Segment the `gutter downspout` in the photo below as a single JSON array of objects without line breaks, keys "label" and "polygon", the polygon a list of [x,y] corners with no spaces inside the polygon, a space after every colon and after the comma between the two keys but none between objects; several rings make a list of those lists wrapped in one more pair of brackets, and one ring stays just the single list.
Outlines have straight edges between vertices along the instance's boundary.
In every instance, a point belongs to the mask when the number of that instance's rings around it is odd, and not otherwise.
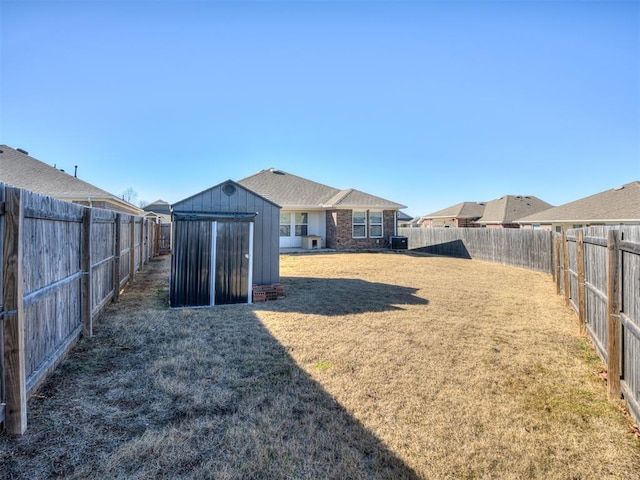
[{"label": "gutter downspout", "polygon": [[398,212],[396,209],[394,212],[394,236],[397,236],[397,220]]}]

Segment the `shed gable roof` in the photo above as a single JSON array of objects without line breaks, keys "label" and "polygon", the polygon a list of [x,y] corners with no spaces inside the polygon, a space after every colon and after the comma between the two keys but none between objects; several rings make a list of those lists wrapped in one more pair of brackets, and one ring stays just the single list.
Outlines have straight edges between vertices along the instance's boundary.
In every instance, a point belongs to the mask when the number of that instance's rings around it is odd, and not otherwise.
[{"label": "shed gable roof", "polygon": [[271,168],[264,170],[238,181],[238,183],[285,207],[294,208],[378,208],[394,209],[405,208],[403,205],[354,189],[341,190],[279,170]]},{"label": "shed gable roof", "polygon": [[212,210],[204,204],[207,203],[223,203],[211,201],[214,193],[219,194],[224,198],[223,188],[227,185],[231,185],[251,196],[255,197],[276,207],[281,208],[277,203],[234,181],[229,179],[184,199],[177,202],[172,205],[173,212],[208,212]]},{"label": "shed gable roof", "polygon": [[601,223],[627,221],[640,221],[640,181],[633,182],[555,207],[519,218],[518,223],[573,223],[596,222]]}]

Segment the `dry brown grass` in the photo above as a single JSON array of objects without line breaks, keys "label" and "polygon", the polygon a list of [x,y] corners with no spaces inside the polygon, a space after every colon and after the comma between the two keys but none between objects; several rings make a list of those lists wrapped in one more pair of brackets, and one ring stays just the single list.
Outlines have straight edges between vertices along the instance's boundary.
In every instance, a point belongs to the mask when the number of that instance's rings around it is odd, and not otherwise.
[{"label": "dry brown grass", "polygon": [[65,363],[29,403],[29,431],[23,438],[0,437],[0,476],[12,478],[408,478],[639,478],[640,449],[619,409],[607,402],[604,384],[597,374],[602,365],[584,340],[578,337],[575,316],[556,298],[550,277],[520,269],[466,260],[391,254],[283,255],[281,270],[288,298],[263,304],[172,311],[165,307],[168,260],[153,262],[121,300],[99,319],[95,337],[82,340]]}]

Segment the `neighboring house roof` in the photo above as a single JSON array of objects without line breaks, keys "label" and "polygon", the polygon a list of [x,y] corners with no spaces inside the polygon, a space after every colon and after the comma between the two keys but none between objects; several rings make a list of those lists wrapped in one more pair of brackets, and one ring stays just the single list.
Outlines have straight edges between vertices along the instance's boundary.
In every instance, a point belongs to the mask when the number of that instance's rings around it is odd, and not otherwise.
[{"label": "neighboring house roof", "polygon": [[89,202],[102,201],[110,203],[116,208],[130,214],[139,214],[141,210],[116,196],[91,184],[32,157],[26,152],[15,149],[5,145],[0,145],[0,181],[7,184],[66,201],[85,201]]},{"label": "neighboring house roof", "polygon": [[478,218],[483,215],[485,208],[485,202],[463,202],[421,217],[421,219],[446,218]]},{"label": "neighboring house roof", "polygon": [[397,218],[399,222],[410,222],[418,219],[414,219],[414,217],[412,217],[404,212],[400,211],[398,211]]},{"label": "neighboring house roof", "polygon": [[169,203],[163,200],[159,199],[142,207],[143,210],[147,212],[152,212],[161,214],[165,214],[169,215],[171,213],[170,209],[171,207]]},{"label": "neighboring house roof", "polygon": [[475,223],[482,224],[506,224],[515,223],[515,220],[534,213],[551,208],[553,206],[534,196],[506,195],[497,199],[487,202],[483,216]]},{"label": "neighboring house roof", "polygon": [[286,208],[357,208],[362,207],[392,209],[406,208],[405,206],[388,200],[353,189],[341,190],[276,169],[272,168],[264,170],[238,181],[239,184]]},{"label": "neighboring house roof", "polygon": [[640,222],[640,181],[634,181],[624,185],[611,189],[562,205],[532,214],[518,219],[518,223],[601,223]]}]

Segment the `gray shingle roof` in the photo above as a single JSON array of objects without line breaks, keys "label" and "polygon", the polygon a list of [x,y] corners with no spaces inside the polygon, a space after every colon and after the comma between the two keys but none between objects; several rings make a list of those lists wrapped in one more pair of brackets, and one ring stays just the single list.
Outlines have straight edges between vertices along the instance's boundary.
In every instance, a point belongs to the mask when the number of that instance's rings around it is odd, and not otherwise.
[{"label": "gray shingle roof", "polygon": [[476,222],[480,224],[497,223],[503,224],[512,223],[519,218],[553,207],[550,204],[534,196],[507,195],[497,199],[487,202],[483,216]]},{"label": "gray shingle roof", "polygon": [[403,205],[353,189],[341,190],[322,184],[273,168],[264,170],[238,181],[238,183],[285,208],[380,208],[393,209],[406,208]]},{"label": "gray shingle roof", "polygon": [[485,202],[463,202],[421,217],[422,219],[443,218],[478,218],[483,215],[485,208]]},{"label": "gray shingle roof", "polygon": [[59,199],[86,199],[106,201],[120,205],[129,210],[138,210],[137,208],[114,195],[76,177],[62,171],[15,149],[5,145],[0,145],[0,182]]},{"label": "gray shingle roof", "polygon": [[151,212],[163,214],[170,214],[170,207],[171,207],[169,203],[163,200],[159,199],[144,206],[142,209],[147,212]]},{"label": "gray shingle roof", "polygon": [[600,223],[630,221],[640,222],[640,181],[633,181],[622,186],[611,189],[562,205],[522,217],[518,219],[518,223]]}]

